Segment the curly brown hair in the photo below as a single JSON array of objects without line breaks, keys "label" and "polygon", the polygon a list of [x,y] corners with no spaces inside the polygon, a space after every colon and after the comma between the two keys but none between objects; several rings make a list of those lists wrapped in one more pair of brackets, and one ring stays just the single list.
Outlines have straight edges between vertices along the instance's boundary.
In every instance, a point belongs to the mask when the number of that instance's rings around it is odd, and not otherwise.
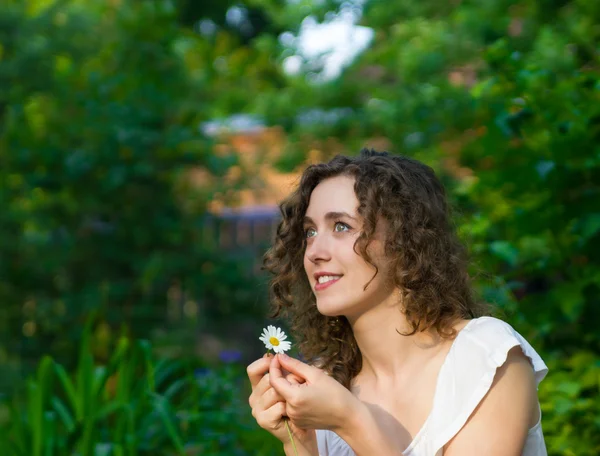
[{"label": "curly brown hair", "polygon": [[329,162],[309,166],[303,173],[298,188],[279,205],[282,217],[277,229],[274,244],[264,257],[264,268],[273,274],[270,288],[272,299],[272,318],[281,317],[290,321],[292,333],[298,342],[300,352],[311,363],[320,366],[347,388],[362,368],[362,358],[349,323],[345,317],[331,317],[323,315],[317,309],[315,297],[304,269],[303,260],[306,244],[303,221],[313,189],[323,180],[340,175],[354,177],[354,189],[359,203],[358,212],[363,222],[361,233],[355,244],[355,250],[378,271],[367,252],[367,247],[375,233],[377,221],[381,216],[387,223],[387,234],[384,244],[384,253],[390,264],[390,278],[400,291],[401,310],[412,328],[408,335],[434,328],[442,338],[453,338],[457,334],[453,326],[458,319],[476,317],[486,313],[487,307],[475,301],[467,271],[468,258],[466,250],[455,234],[445,190],[432,168],[414,159],[363,148],[359,157],[336,156]]}]

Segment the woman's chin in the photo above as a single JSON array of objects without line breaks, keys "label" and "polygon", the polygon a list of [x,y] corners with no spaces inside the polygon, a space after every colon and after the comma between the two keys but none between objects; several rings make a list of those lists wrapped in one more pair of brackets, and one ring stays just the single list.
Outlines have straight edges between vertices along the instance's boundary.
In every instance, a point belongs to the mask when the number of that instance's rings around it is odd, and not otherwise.
[{"label": "woman's chin", "polygon": [[336,305],[332,303],[319,303],[317,300],[317,309],[322,315],[330,317],[334,317],[339,316],[344,314],[347,306],[341,305]]}]

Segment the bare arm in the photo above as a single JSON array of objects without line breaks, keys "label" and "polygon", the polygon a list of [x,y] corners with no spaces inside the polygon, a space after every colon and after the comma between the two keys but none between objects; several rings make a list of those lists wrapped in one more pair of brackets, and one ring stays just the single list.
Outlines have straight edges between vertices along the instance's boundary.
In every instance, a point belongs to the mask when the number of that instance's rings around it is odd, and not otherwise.
[{"label": "bare arm", "polygon": [[537,392],[532,366],[519,347],[515,347],[510,350],[506,361],[497,371],[492,385],[488,393],[480,403],[462,429],[444,448],[444,456],[472,456],[484,454],[490,456],[521,456],[528,431],[539,419]]},{"label": "bare arm", "polygon": [[385,455],[394,456],[402,456],[402,445],[396,432],[397,428],[393,426],[387,426],[382,420],[377,418],[373,410],[366,404],[357,400],[353,407],[353,409],[349,411],[347,419],[340,428],[334,430],[352,449],[357,456]]},{"label": "bare arm", "polygon": [[[296,440],[295,441],[298,456],[319,456],[317,444],[315,435],[315,437],[311,439],[306,439],[302,441]],[[289,442],[284,445],[284,451],[286,456],[296,456],[293,446]]]}]

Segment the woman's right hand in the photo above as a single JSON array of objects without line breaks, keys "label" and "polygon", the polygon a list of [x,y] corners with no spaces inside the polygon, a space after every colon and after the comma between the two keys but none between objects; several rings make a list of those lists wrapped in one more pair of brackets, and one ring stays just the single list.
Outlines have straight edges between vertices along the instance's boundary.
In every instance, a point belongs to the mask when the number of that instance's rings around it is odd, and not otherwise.
[{"label": "woman's right hand", "polygon": [[[252,392],[249,398],[249,403],[252,410],[252,414],[259,426],[272,434],[286,446],[290,444],[289,437],[284,420],[286,408],[285,400],[271,386],[269,380],[269,370],[273,354],[265,354],[262,358],[255,361],[246,368],[252,388]],[[296,445],[303,447],[312,454],[312,450],[316,448],[316,435],[314,430],[301,429],[288,420],[288,424],[293,435]],[[299,379],[292,374],[287,374],[286,378],[293,383],[300,383]]]}]

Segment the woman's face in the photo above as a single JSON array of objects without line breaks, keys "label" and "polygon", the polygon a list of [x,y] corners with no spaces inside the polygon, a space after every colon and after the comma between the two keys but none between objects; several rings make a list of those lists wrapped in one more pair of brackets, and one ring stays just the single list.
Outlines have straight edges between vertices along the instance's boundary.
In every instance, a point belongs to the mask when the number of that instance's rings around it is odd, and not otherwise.
[{"label": "woman's face", "polygon": [[373,261],[380,270],[365,291],[364,286],[374,277],[375,268],[366,262],[353,248],[356,241],[362,230],[362,222],[357,211],[359,203],[354,191],[355,178],[346,176],[338,176],[324,180],[316,186],[311,195],[304,221],[304,230],[307,242],[304,258],[304,267],[317,302],[319,313],[329,316],[343,315],[351,319],[356,317],[388,298],[393,291],[392,283],[386,281],[387,271],[382,260],[383,244],[383,223],[379,222],[375,236],[367,249]]}]

